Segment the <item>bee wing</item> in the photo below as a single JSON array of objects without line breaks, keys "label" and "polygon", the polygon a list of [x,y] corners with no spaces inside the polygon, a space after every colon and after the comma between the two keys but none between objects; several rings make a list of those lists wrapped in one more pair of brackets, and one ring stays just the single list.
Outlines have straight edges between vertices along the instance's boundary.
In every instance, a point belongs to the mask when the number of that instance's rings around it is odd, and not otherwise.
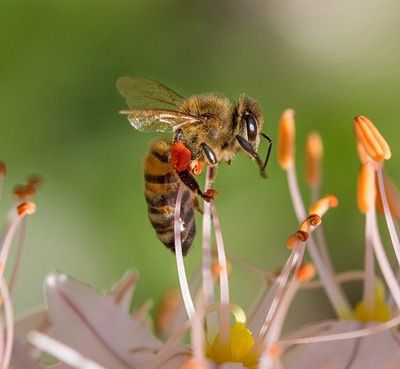
[{"label": "bee wing", "polygon": [[125,76],[118,79],[116,83],[116,86],[121,95],[125,98],[129,108],[134,109],[175,109],[182,102],[184,98],[161,83],[145,77],[137,76]]},{"label": "bee wing", "polygon": [[120,111],[121,114],[126,114],[131,125],[138,130],[144,132],[172,132],[181,127],[188,124],[202,122],[202,118],[181,113],[177,111],[156,109],[150,109],[146,110],[130,110]]}]

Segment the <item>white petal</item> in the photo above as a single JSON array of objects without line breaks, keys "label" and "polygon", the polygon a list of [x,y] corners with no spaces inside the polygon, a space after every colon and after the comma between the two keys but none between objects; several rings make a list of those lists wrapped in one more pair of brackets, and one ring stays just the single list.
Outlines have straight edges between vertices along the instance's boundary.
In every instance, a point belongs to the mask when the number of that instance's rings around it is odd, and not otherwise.
[{"label": "white petal", "polygon": [[11,359],[10,367],[13,369],[44,369],[40,364],[29,355],[26,344],[23,344],[17,341],[14,341]]},{"label": "white petal", "polygon": [[19,341],[24,342],[26,341],[26,336],[29,332],[33,330],[40,331],[46,331],[51,327],[51,322],[47,311],[40,309],[27,314],[19,318],[18,319],[15,324],[15,336]]},{"label": "white petal", "polygon": [[[307,369],[311,368],[332,369],[341,369],[345,368],[358,369],[374,369],[381,368],[388,364],[387,369],[400,368],[400,362],[397,361],[397,366],[394,366],[398,357],[400,349],[400,334],[394,331],[387,331],[382,333],[371,335],[363,338],[337,341],[299,345],[287,350],[282,360],[284,369]],[[376,325],[373,323],[365,324],[355,321],[330,321],[306,328],[290,338],[333,334],[337,333],[348,332]]]},{"label": "white petal", "polygon": [[160,347],[160,342],[156,339],[137,322],[132,319],[110,296],[103,295],[94,291],[88,287],[77,282],[63,274],[53,273],[46,280],[45,289],[49,311],[55,330],[56,338],[93,360],[106,367],[116,369],[132,366],[142,365],[149,360]]},{"label": "white petal", "polygon": [[111,289],[109,293],[113,297],[117,304],[118,304],[128,313],[138,278],[138,273],[132,270],[128,270],[124,275]]}]

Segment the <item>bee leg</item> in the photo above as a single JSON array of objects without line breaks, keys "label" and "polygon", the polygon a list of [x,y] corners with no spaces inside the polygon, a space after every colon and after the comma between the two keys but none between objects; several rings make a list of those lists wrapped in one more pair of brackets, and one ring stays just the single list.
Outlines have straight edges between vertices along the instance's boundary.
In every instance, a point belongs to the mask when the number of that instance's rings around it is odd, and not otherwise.
[{"label": "bee leg", "polygon": [[260,133],[260,135],[268,141],[268,148],[265,161],[262,168],[264,171],[268,163],[272,148],[272,141],[270,137],[266,134],[264,133]]},{"label": "bee leg", "polygon": [[214,152],[207,144],[203,143],[200,145],[204,153],[206,158],[210,165],[211,166],[213,166],[217,164],[217,158],[215,153]]},{"label": "bee leg", "polygon": [[194,209],[198,211],[202,216],[203,214],[203,210],[200,205],[197,197],[193,197],[193,205]]},{"label": "bee leg", "polygon": [[254,158],[259,168],[261,176],[266,179],[265,166],[262,162],[259,156],[252,146],[246,139],[239,135],[238,136],[237,134],[236,139],[242,148],[250,155]]},{"label": "bee leg", "polygon": [[186,170],[182,171],[178,171],[176,172],[181,181],[190,189],[205,200],[205,201],[209,202],[214,198],[217,193],[217,191],[212,189],[207,190],[206,192],[202,192],[198,183],[196,179],[190,171]]}]

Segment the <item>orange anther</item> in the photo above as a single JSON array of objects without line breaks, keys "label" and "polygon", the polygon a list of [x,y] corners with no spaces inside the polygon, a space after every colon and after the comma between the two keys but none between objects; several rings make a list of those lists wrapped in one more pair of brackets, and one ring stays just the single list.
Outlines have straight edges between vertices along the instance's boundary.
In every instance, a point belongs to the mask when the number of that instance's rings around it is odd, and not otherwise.
[{"label": "orange anther", "polygon": [[367,153],[362,143],[357,139],[356,140],[356,146],[359,159],[362,164],[365,164],[369,162],[372,162],[372,160]]},{"label": "orange anther", "polygon": [[295,130],[294,111],[290,109],[286,109],[283,113],[280,120],[279,126],[278,149],[278,161],[281,167],[286,170],[294,164],[295,138]]},{"label": "orange anther", "polygon": [[300,230],[309,234],[310,228],[319,226],[321,223],[321,217],[317,214],[311,214],[302,222],[300,226]]},{"label": "orange anther", "polygon": [[289,249],[292,249],[299,245],[300,242],[306,242],[308,239],[308,233],[301,230],[298,230],[288,238],[286,244]]},{"label": "orange anther", "polygon": [[272,359],[278,359],[282,356],[283,352],[283,350],[281,346],[277,344],[272,344],[272,345],[268,347],[267,352],[268,357],[269,357]]},{"label": "orange anther", "polygon": [[371,208],[374,204],[376,199],[375,174],[375,171],[373,163],[368,163],[361,166],[358,178],[357,201],[358,207],[361,213],[366,214]]},{"label": "orange anther", "polygon": [[362,144],[367,154],[375,161],[379,161],[386,160],[390,159],[391,155],[391,151],[389,146],[374,124],[370,121],[367,117],[359,115],[354,118],[355,124],[355,131],[357,140]]},{"label": "orange anther", "polygon": [[306,179],[309,186],[317,186],[320,184],[322,175],[321,163],[323,152],[323,147],[322,140],[319,134],[315,132],[313,132],[308,135],[306,145]]},{"label": "orange anther", "polygon": [[328,195],[316,201],[310,208],[310,214],[316,214],[322,217],[326,212],[329,208],[333,208],[338,206],[338,199],[333,195]]},{"label": "orange anther", "polygon": [[312,263],[308,263],[303,265],[298,269],[298,270],[296,274],[296,278],[298,282],[303,283],[305,283],[309,281],[315,277],[316,271],[314,266]]},{"label": "orange anther", "polygon": [[36,210],[36,205],[32,202],[26,202],[19,204],[17,207],[17,211],[18,215],[22,217],[26,215],[30,215],[34,213]]}]

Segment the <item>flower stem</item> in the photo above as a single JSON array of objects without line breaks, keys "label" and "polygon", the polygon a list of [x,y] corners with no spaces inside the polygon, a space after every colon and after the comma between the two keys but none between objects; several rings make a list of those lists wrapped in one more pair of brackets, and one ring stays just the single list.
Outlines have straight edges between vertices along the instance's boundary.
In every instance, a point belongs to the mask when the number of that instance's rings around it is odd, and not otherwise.
[{"label": "flower stem", "polygon": [[376,212],[374,206],[367,214],[367,223],[371,230],[374,252],[386,283],[395,301],[398,308],[400,309],[400,289],[395,276],[389,262],[385,251],[380,237],[379,232],[377,225]]},{"label": "flower stem", "polygon": [[373,248],[371,231],[370,224],[366,218],[365,227],[365,271],[363,291],[363,300],[365,307],[369,312],[373,311],[375,306],[375,282],[374,259],[374,253]]},{"label": "flower stem", "polygon": [[[323,284],[328,297],[338,317],[343,318],[348,318],[352,316],[352,310],[350,305],[340,286],[335,281],[333,277],[333,273],[324,261],[320,254],[317,246],[311,234],[308,241],[308,250],[315,266],[320,279]],[[300,223],[307,217],[303,201],[300,192],[298,184],[296,171],[294,164],[287,169],[287,175],[289,188],[296,215],[299,222]]]}]

